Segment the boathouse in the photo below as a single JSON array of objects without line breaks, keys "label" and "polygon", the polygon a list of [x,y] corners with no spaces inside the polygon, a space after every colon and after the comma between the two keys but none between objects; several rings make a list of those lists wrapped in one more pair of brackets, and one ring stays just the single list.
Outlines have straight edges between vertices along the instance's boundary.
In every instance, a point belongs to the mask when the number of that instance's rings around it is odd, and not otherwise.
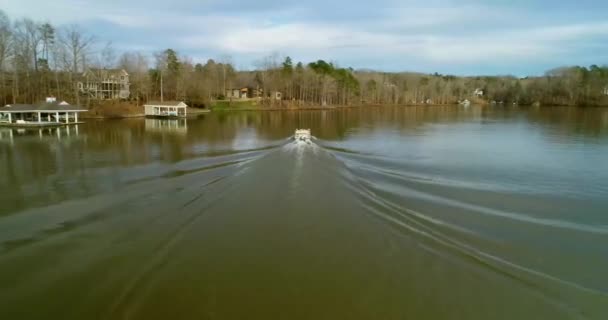
[{"label": "boathouse", "polygon": [[44,126],[51,126],[64,125],[78,123],[78,114],[87,110],[80,107],[71,105],[65,102],[58,103],[54,97],[48,97],[45,102],[34,104],[10,104],[0,108],[0,125],[9,126],[31,126],[35,127]]},{"label": "boathouse", "polygon": [[174,101],[154,102],[148,102],[148,103],[144,105],[145,111],[145,115],[149,117],[187,117],[187,105],[182,101]]}]

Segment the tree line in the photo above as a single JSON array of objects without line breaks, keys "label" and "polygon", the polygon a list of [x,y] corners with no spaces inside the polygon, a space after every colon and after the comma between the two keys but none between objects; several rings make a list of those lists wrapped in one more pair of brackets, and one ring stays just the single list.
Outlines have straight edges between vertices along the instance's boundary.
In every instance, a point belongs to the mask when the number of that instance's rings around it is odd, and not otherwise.
[{"label": "tree line", "polygon": [[[138,105],[146,101],[159,99],[188,101],[193,105],[208,105],[216,100],[226,99],[227,90],[247,88],[258,93],[262,102],[269,105],[299,106],[312,105],[356,105],[371,104],[412,105],[423,104],[446,105],[468,100],[481,103],[504,103],[581,106],[608,106],[608,66],[567,67],[551,70],[541,77],[518,78],[511,76],[460,77],[455,75],[380,72],[342,67],[335,62],[320,60],[307,63],[294,61],[290,58],[273,54],[258,60],[253,71],[237,71],[229,55],[197,64],[173,49],[166,49],[150,56],[142,52],[124,52],[118,56],[110,43],[100,43],[97,38],[75,25],[58,28],[47,22],[25,18],[12,21],[0,9],[0,104],[36,102],[50,95],[82,105],[91,105],[91,101],[80,93],[77,84],[86,68],[123,68],[130,74],[131,100]],[[273,98],[273,92],[281,92],[281,101]]]}]

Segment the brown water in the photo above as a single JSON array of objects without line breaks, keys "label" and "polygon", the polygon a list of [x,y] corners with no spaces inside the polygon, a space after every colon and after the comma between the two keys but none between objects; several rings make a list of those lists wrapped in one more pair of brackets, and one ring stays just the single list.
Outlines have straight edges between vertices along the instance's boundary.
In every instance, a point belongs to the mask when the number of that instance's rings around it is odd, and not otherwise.
[{"label": "brown water", "polygon": [[[0,131],[0,319],[608,319],[608,110],[564,108],[391,108],[387,107],[330,111],[213,113],[185,121],[148,120],[92,121],[69,130]],[[295,128],[310,128],[317,139],[310,145],[298,145],[289,140]]]}]

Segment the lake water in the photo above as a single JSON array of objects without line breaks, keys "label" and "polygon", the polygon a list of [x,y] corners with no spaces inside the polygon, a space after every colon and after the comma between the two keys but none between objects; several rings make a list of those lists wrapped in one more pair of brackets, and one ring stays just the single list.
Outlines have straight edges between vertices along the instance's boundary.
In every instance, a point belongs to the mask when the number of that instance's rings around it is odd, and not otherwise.
[{"label": "lake water", "polygon": [[[96,121],[68,129],[32,131],[0,130],[0,319],[608,319],[608,109],[470,107],[385,107],[319,111],[213,113],[186,120],[130,120]],[[295,144],[290,138],[296,128],[310,128],[316,138],[312,144]]]}]

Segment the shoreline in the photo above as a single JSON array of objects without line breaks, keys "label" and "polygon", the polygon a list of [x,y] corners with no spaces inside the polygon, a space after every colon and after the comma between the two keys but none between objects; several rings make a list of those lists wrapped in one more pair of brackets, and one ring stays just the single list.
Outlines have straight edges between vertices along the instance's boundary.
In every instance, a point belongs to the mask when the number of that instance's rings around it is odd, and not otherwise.
[{"label": "shoreline", "polygon": [[[147,116],[143,113],[115,113],[108,115],[88,115],[85,113],[80,116],[81,119],[94,120],[100,120],[123,119],[127,119],[144,118]],[[212,111],[208,109],[203,109],[197,110],[199,109],[188,109],[186,118],[191,117],[197,116],[202,114],[206,114]]]},{"label": "shoreline", "polygon": [[[262,112],[283,111],[321,111],[345,109],[366,108],[399,107],[459,107],[459,104],[416,104],[394,105],[369,104],[363,105],[333,106],[322,106],[282,107],[254,107],[250,106],[242,107],[212,107],[208,109],[197,109],[193,108],[188,110],[187,118],[194,117],[203,114],[207,114],[213,112],[225,112],[244,111],[249,112],[258,111]],[[107,115],[91,115],[81,114],[80,119],[95,120],[128,119],[144,118],[147,116],[143,113],[123,113],[115,111]],[[568,107],[581,108],[576,106],[543,105],[538,107]],[[492,105],[486,104],[474,104],[470,106],[492,107]],[[537,107],[532,105],[518,105],[518,107]],[[496,107],[511,107],[511,105],[496,105]]]}]

